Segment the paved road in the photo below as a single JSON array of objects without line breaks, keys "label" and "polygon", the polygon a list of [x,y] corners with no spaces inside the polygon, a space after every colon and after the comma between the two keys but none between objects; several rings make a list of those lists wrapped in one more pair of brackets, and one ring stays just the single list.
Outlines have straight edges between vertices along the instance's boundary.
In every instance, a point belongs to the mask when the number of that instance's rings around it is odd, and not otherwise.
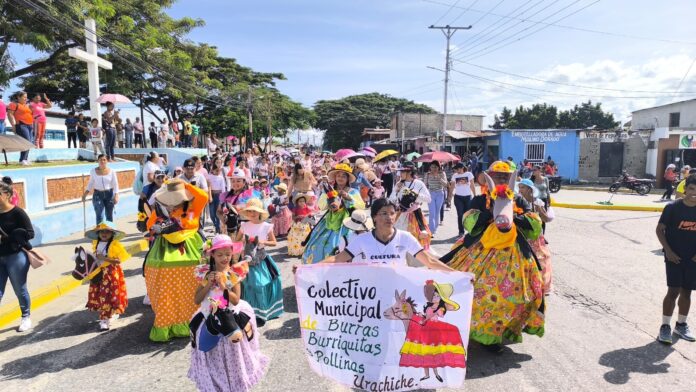
[{"label": "paved road", "polygon": [[[504,353],[494,356],[473,343],[470,347],[467,389],[474,391],[657,391],[696,391],[696,343],[680,341],[670,348],[660,345],[654,340],[660,320],[660,306],[664,290],[663,264],[654,234],[658,213],[557,209],[558,220],[549,225],[548,236],[554,255],[554,291],[549,298],[545,338],[526,337],[524,343],[507,346]],[[111,391],[134,390],[161,391],[193,391],[193,385],[186,377],[190,349],[186,340],[154,345],[146,338],[153,318],[148,307],[143,306],[144,284],[139,274],[140,259],[126,263],[127,282],[131,303],[126,313],[108,333],[97,333],[96,314],[83,310],[87,287],[76,290],[34,313],[36,327],[32,333],[19,334],[9,327],[0,330],[0,391]],[[291,266],[296,260],[282,258],[279,249],[272,253],[281,267],[287,311],[282,318],[270,322],[261,330],[263,351],[272,358],[271,368],[256,391],[342,391],[347,389],[316,376],[309,368],[301,349],[297,311],[291,277]],[[444,254],[456,229],[453,211],[435,239],[435,249]]]}]

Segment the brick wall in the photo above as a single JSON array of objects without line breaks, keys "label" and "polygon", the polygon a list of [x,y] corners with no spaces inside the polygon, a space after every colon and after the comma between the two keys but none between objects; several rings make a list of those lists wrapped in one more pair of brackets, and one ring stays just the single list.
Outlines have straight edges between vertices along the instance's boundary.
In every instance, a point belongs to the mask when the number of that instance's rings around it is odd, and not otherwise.
[{"label": "brick wall", "polygon": [[[71,176],[46,180],[46,188],[48,204],[51,205],[62,202],[79,200],[84,192],[89,181],[89,175],[83,176]],[[134,170],[117,171],[117,175],[120,189],[126,189],[131,188],[136,174]]]},{"label": "brick wall", "polygon": [[[142,162],[145,157],[148,154],[143,154],[121,153],[116,153],[115,156],[122,159],[132,161],[138,162]],[[168,154],[160,154],[160,156],[164,158],[164,160],[168,162],[167,155]]]},{"label": "brick wall", "polygon": [[22,182],[14,182],[12,186],[15,191],[18,195],[19,201],[18,206],[23,209],[26,209],[26,205],[25,184]]}]

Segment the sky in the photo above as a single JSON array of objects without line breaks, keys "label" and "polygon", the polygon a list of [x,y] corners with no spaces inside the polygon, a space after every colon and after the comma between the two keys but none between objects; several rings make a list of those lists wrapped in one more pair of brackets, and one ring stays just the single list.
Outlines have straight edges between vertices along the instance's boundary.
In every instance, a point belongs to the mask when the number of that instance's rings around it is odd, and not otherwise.
[{"label": "sky", "polygon": [[693,22],[696,2],[683,0],[657,2],[648,0],[379,0],[324,1],[294,0],[180,0],[167,12],[174,17],[186,16],[203,19],[206,25],[193,31],[188,38],[216,46],[221,55],[236,58],[239,63],[259,71],[282,72],[288,79],[278,83],[278,88],[285,94],[309,107],[319,100],[339,98],[355,94],[379,92],[429,105],[440,112],[443,108],[443,72],[426,67],[444,68],[445,38],[439,30],[427,29],[431,25],[473,26],[470,30],[458,30],[451,40],[452,58],[448,113],[485,115],[484,128],[493,122],[493,115],[508,107],[544,102],[566,109],[589,99],[599,102],[621,122],[629,121],[632,110],[696,97],[696,28]]}]

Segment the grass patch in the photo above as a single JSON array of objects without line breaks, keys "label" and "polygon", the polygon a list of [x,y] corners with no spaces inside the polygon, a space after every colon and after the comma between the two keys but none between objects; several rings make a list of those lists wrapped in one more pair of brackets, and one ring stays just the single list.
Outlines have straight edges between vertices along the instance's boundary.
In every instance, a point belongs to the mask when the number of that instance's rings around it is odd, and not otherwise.
[{"label": "grass patch", "polygon": [[15,169],[19,169],[41,167],[63,166],[70,165],[90,164],[89,163],[95,164],[95,162],[74,160],[43,161],[39,161],[31,162],[31,165],[27,166],[12,162],[7,165],[4,164],[4,158],[0,157],[0,170]]}]

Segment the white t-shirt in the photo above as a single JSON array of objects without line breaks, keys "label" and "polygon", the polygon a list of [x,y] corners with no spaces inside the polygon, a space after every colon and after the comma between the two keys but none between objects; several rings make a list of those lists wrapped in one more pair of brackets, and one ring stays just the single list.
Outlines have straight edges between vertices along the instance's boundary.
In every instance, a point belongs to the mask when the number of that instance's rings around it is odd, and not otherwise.
[{"label": "white t-shirt", "polygon": [[149,185],[152,181],[148,181],[148,174],[154,174],[155,170],[160,170],[160,167],[152,161],[149,161],[144,165],[142,173],[143,177],[143,186]]},{"label": "white t-shirt", "polygon": [[471,184],[474,180],[474,177],[472,173],[467,171],[467,172],[459,174],[456,173],[452,175],[451,179],[455,184],[455,195],[460,196],[472,196]]},{"label": "white t-shirt", "polygon": [[225,177],[221,174],[219,175],[209,174],[207,177],[208,181],[210,182],[210,186],[212,191],[225,191],[227,190]]},{"label": "white t-shirt", "polygon": [[394,237],[386,244],[379,241],[375,236],[373,231],[361,234],[351,238],[345,250],[352,255],[354,263],[368,263],[387,264],[391,263],[403,266],[407,266],[407,253],[415,257],[423,248],[413,235],[405,231],[399,230],[395,230]]},{"label": "white t-shirt", "polygon": [[181,174],[178,178],[182,180],[187,183],[191,184],[205,191],[209,190],[208,189],[208,186],[206,178],[202,175],[198,173],[194,173],[194,174],[191,178],[187,178],[185,174]]},{"label": "white t-shirt", "polygon": [[93,128],[91,127],[89,128],[90,134],[90,138],[92,142],[98,141],[102,141],[102,129],[101,127],[97,127]]}]

